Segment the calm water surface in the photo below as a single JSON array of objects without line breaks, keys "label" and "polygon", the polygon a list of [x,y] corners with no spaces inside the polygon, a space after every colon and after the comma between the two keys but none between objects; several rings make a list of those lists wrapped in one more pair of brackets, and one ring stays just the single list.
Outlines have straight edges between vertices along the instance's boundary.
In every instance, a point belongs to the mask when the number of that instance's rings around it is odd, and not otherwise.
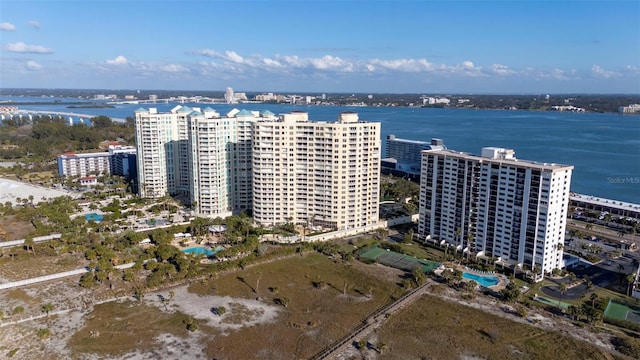
[{"label": "calm water surface", "polygon": [[[307,111],[311,120],[335,120],[341,111],[356,111],[362,120],[381,122],[383,145],[387,134],[394,134],[400,138],[428,141],[434,137],[443,139],[450,149],[478,154],[484,146],[495,146],[515,149],[517,159],[573,165],[572,191],[626,202],[640,203],[640,116],[613,114],[453,109],[349,107],[327,106],[303,106],[260,104],[213,105],[201,104],[185,104],[189,106],[212,107],[223,115],[234,108],[253,110],[268,110],[277,114],[297,110]],[[69,109],[64,105],[21,105],[21,109],[57,111],[109,116],[113,118],[125,118],[133,115],[133,111],[140,107],[156,107],[160,111],[167,111],[177,104],[147,104],[143,105],[118,105],[112,109]],[[10,99],[26,101],[27,97]]]}]

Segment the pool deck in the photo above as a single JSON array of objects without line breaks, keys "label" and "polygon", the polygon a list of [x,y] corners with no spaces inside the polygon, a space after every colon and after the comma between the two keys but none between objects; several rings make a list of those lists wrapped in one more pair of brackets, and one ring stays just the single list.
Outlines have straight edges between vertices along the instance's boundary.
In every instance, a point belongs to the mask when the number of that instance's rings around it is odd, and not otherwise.
[{"label": "pool deck", "polygon": [[[471,273],[480,276],[492,276],[497,277],[499,281],[498,284],[488,287],[490,289],[494,291],[499,291],[505,288],[508,283],[508,279],[505,275],[494,272],[480,271],[473,269],[467,267],[462,265],[457,265],[453,267],[463,272]],[[434,272],[439,275],[440,275],[444,269],[443,270],[442,266]],[[463,282],[472,281],[469,279],[463,278]]]}]

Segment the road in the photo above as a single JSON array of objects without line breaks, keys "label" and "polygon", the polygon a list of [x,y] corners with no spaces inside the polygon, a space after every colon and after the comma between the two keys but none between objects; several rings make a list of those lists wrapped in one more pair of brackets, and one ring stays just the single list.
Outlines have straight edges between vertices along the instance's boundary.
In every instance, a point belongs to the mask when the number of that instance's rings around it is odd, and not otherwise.
[{"label": "road", "polygon": [[636,246],[640,247],[640,236],[637,234],[625,234],[624,237],[620,237],[617,231],[613,229],[607,228],[601,225],[593,224],[591,229],[589,230],[586,229],[586,225],[590,223],[572,219],[569,219],[567,223],[567,229],[573,229],[599,237],[608,238],[612,240],[624,240],[630,242],[635,242]]}]

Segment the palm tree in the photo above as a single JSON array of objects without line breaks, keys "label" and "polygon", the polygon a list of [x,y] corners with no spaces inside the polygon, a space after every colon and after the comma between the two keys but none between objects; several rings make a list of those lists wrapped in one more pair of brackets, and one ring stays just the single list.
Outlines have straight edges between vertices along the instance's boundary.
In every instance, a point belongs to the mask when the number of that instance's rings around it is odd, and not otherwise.
[{"label": "palm tree", "polygon": [[578,320],[581,313],[582,313],[581,308],[573,305],[570,305],[568,309],[569,312],[573,318],[574,321]]},{"label": "palm tree", "polygon": [[467,245],[468,249],[467,258],[467,262],[469,262],[469,259],[472,251],[472,247],[474,244],[473,234],[470,232],[468,232],[467,235]]},{"label": "palm tree", "polygon": [[559,288],[560,293],[560,297],[558,303],[558,307],[562,306],[561,305],[561,301],[563,296],[567,289],[567,288],[566,284],[562,283],[561,283],[559,287],[560,289]]},{"label": "palm tree", "polygon": [[627,295],[631,296],[631,292],[632,286],[635,280],[636,276],[636,274],[634,273],[629,273],[631,274],[627,275],[626,279],[628,283]]}]

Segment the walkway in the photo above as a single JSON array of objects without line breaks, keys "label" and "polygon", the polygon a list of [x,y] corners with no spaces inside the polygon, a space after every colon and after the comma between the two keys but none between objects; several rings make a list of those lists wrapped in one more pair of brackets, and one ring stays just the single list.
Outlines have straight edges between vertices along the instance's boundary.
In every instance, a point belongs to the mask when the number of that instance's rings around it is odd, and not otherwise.
[{"label": "walkway", "polygon": [[413,303],[426,293],[430,286],[436,283],[431,281],[426,281],[425,283],[411,291],[396,301],[380,309],[372,314],[350,333],[333,344],[330,345],[311,358],[312,359],[333,359],[356,341],[365,337],[383,324],[387,316]]}]

